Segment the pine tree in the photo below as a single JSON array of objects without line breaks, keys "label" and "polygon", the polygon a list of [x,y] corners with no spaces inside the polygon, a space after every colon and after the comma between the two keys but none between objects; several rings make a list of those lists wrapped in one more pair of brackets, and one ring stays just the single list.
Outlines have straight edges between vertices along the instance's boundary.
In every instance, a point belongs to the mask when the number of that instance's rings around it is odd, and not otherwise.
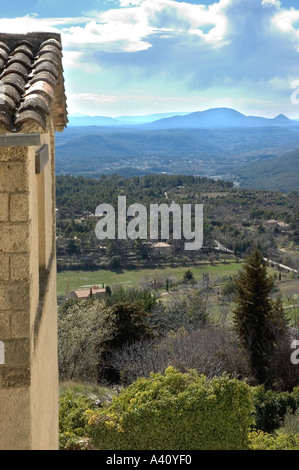
[{"label": "pine tree", "polygon": [[267,276],[267,266],[260,251],[256,248],[252,253],[245,261],[244,269],[239,272],[236,280],[237,292],[235,300],[234,323],[237,332],[242,344],[248,352],[251,364],[252,372],[258,383],[267,385],[269,378],[269,365],[279,339],[284,335],[287,327],[287,322],[285,318],[280,298],[273,301],[270,295],[273,290],[274,282],[272,278]]}]

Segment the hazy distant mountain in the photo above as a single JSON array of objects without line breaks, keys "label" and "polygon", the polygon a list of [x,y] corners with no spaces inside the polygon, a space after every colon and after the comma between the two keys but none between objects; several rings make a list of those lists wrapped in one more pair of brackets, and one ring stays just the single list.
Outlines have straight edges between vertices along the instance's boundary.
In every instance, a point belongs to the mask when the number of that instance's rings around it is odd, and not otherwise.
[{"label": "hazy distant mountain", "polygon": [[266,118],[254,116],[247,116],[233,109],[227,108],[213,108],[200,112],[196,112],[182,116],[176,116],[159,120],[147,125],[147,129],[170,129],[179,128],[183,129],[202,128],[210,129],[225,128],[246,128],[272,126],[283,126],[298,125],[298,122],[291,120],[284,115],[280,115],[274,118]]},{"label": "hazy distant mountain", "polygon": [[69,115],[68,117],[69,121],[68,126],[111,126],[120,125],[120,123],[114,118],[102,116],[90,116],[78,113],[79,114]]},{"label": "hazy distant mountain", "polygon": [[183,116],[189,114],[185,112],[178,112],[176,113],[172,112],[172,113],[150,114],[151,115],[139,116],[118,116],[116,119],[122,123],[135,124],[142,124],[149,123],[166,118],[169,118],[175,116]]},{"label": "hazy distant mountain", "polygon": [[178,115],[185,115],[189,113],[179,112],[177,113],[167,113],[155,114],[140,116],[120,116],[115,118],[102,116],[90,116],[79,113],[69,115],[69,126],[119,126],[136,125],[149,123],[165,118],[167,118]]},{"label": "hazy distant mountain", "polygon": [[146,116],[120,116],[116,118],[101,116],[71,115],[68,128],[64,132],[56,134],[56,174],[66,173],[89,176],[121,172],[127,175],[158,173],[181,174],[199,174],[217,178],[221,177],[238,181],[244,186],[283,191],[298,189],[299,181],[299,151],[283,155],[299,147],[299,121],[292,120],[281,114],[272,119],[254,116],[247,116],[233,109],[225,108],[215,108],[204,111],[186,114],[182,113],[153,114]]},{"label": "hazy distant mountain", "polygon": [[298,120],[292,120],[281,114],[273,118],[268,118],[253,116],[247,116],[233,109],[227,108],[213,108],[208,110],[189,113],[180,112],[176,113],[170,113],[154,114],[142,116],[119,116],[115,118],[103,116],[90,116],[78,113],[69,116],[69,127],[76,127],[82,126],[119,127],[135,126],[150,130],[175,129],[210,129],[233,128],[244,128],[276,126],[299,126]]}]

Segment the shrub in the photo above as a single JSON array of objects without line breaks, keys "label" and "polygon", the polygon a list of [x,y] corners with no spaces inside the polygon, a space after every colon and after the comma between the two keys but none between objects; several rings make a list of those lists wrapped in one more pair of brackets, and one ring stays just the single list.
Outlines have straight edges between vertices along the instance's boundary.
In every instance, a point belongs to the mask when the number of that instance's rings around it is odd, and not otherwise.
[{"label": "shrub", "polygon": [[88,419],[87,432],[94,446],[101,450],[151,450],[236,449],[246,449],[248,445],[248,434],[252,420],[253,407],[250,387],[245,383],[236,379],[230,379],[226,376],[210,379],[192,370],[185,373],[180,373],[170,366],[163,374],[151,374],[150,378],[140,378],[112,400],[112,404],[95,411],[91,410],[87,413]]},{"label": "shrub", "polygon": [[256,430],[249,433],[249,444],[251,450],[299,450],[299,434],[294,435],[289,433],[284,434],[272,435],[264,432],[260,430],[256,431]]},{"label": "shrub", "polygon": [[277,429],[281,426],[284,417],[290,410],[293,414],[299,406],[299,387],[295,388],[292,392],[282,392],[280,393],[269,390],[265,391],[264,386],[260,386],[253,388],[253,401],[255,409],[255,414],[256,428],[267,433],[270,433]]},{"label": "shrub", "polygon": [[283,422],[283,426],[279,430],[279,432],[286,433],[299,434],[299,410],[298,408],[295,412],[291,410],[288,410],[284,417]]},{"label": "shrub", "polygon": [[129,385],[140,377],[149,377],[151,372],[162,373],[170,365],[180,372],[185,372],[190,369],[195,369],[199,373],[211,378],[227,373],[230,377],[240,379],[250,377],[250,367],[231,331],[225,328],[215,327],[210,326],[189,332],[182,328],[174,332],[169,332],[165,337],[139,341],[124,346],[114,351],[109,360],[109,364],[120,372],[121,385],[125,386]]},{"label": "shrub", "polygon": [[95,408],[92,399],[84,396],[80,396],[76,397],[69,389],[60,397],[59,420],[59,446],[61,450],[85,450],[88,448],[89,442],[86,437],[85,428],[86,423],[84,415],[87,409]]}]

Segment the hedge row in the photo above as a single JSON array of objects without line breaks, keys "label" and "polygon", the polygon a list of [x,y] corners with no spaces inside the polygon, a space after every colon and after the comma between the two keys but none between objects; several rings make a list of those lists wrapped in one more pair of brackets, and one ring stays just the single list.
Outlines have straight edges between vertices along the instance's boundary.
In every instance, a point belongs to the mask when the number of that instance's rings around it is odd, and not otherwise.
[{"label": "hedge row", "polygon": [[183,374],[178,372],[170,366],[163,374],[151,374],[150,378],[140,378],[114,398],[110,405],[99,410],[87,412],[88,422],[87,431],[95,447],[102,450],[158,450],[229,449],[235,450],[248,448],[248,434],[253,421],[252,417],[253,409],[252,394],[249,386],[243,382],[225,376],[209,380],[204,376],[199,376],[196,371],[189,371]]},{"label": "hedge row", "polygon": [[225,376],[211,379],[201,376],[194,370],[183,374],[170,367],[162,374],[151,374],[150,378],[141,378],[112,398],[112,402],[105,402],[100,410],[93,400],[82,396],[76,397],[70,392],[64,393],[60,399],[60,449],[79,450],[93,447],[104,450],[171,450],[214,449],[299,450],[299,434],[285,432],[271,433],[280,427],[286,414],[294,413],[299,407],[299,386],[291,392],[278,393],[270,390],[266,391],[263,386],[250,387],[245,383]]}]

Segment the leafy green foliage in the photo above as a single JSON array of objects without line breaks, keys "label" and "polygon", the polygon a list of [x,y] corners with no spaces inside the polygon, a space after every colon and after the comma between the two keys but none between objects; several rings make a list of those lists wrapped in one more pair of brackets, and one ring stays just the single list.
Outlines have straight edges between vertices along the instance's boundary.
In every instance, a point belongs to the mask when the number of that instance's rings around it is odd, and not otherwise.
[{"label": "leafy green foliage", "polygon": [[60,398],[59,419],[59,446],[61,450],[86,450],[88,447],[88,439],[86,439],[86,434],[85,429],[86,423],[84,414],[86,411],[94,408],[93,402],[90,398],[83,396],[76,397],[71,390],[67,390]]},{"label": "leafy green foliage", "polygon": [[132,302],[128,301],[121,301],[113,305],[106,310],[104,317],[104,322],[113,332],[110,338],[102,341],[102,352],[99,356],[98,375],[100,380],[110,383],[118,383],[120,379],[120,375],[119,371],[109,365],[111,355],[113,355],[114,350],[120,348],[125,344],[151,337],[153,333],[148,321],[149,314],[144,308],[142,302],[137,300]]},{"label": "leafy green foliage", "polygon": [[277,429],[281,426],[283,419],[288,412],[294,413],[299,407],[299,388],[296,386],[292,392],[282,392],[278,393],[271,390],[265,390],[265,386],[260,386],[253,388],[253,401],[255,409],[255,425],[257,429],[265,432],[270,433]]},{"label": "leafy green foliage", "polygon": [[249,446],[251,450],[299,450],[299,434],[292,435],[294,434],[289,433],[274,435],[261,431],[253,431],[249,433]]},{"label": "leafy green foliage", "polygon": [[170,366],[163,374],[152,374],[148,379],[140,378],[114,398],[111,404],[99,410],[88,412],[88,434],[96,448],[103,450],[137,450],[141,449],[154,450],[169,449],[173,450],[198,449],[246,449],[248,445],[248,434],[252,419],[251,415],[253,408],[250,387],[243,382],[225,376],[209,380],[204,376],[200,376],[193,370],[184,373],[180,373]]},{"label": "leafy green foliage", "polygon": [[120,286],[114,288],[110,296],[105,298],[106,305],[111,306],[124,301],[129,302],[133,302],[138,301],[143,307],[146,312],[150,312],[154,307],[157,303],[156,297],[150,292],[146,290],[140,289],[130,289],[126,290]]},{"label": "leafy green foliage", "polygon": [[107,309],[106,322],[110,322],[114,333],[112,337],[109,341],[109,347],[114,348],[119,347],[128,342],[132,342],[149,337],[151,334],[151,330],[148,324],[147,317],[148,319],[148,314],[143,307],[142,303],[137,301],[132,302],[128,301],[122,301],[112,305],[108,311]]}]

